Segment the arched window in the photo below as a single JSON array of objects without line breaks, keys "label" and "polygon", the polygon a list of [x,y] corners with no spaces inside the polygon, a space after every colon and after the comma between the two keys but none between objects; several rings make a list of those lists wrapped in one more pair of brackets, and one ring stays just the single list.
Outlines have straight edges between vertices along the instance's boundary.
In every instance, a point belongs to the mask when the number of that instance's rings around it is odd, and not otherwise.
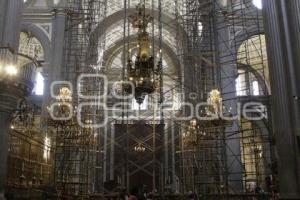
[{"label": "arched window", "polygon": [[236,80],[236,95],[239,96],[245,96],[249,95],[258,96],[262,94],[262,92],[259,83],[256,78],[253,74],[244,70],[238,70],[239,74],[237,79]]},{"label": "arched window", "polygon": [[252,95],[256,96],[260,95],[260,92],[259,85],[258,81],[253,81],[252,84]]},{"label": "arched window", "polygon": [[236,80],[236,90],[237,96],[246,96],[247,94],[247,87],[246,80],[245,71],[243,70],[239,70],[238,72],[239,74],[237,79]]},{"label": "arched window", "polygon": [[203,32],[203,26],[202,22],[198,22],[198,36],[201,37]]},{"label": "arched window", "polygon": [[[248,95],[255,95],[270,94],[270,82],[268,62],[267,55],[266,46],[265,35],[261,34],[260,35],[256,35],[244,41],[240,46],[238,50],[237,58],[237,62],[239,69],[243,69],[245,72],[245,78],[243,79],[246,83],[242,86],[248,91]],[[238,87],[237,90],[238,92]]]},{"label": "arched window", "polygon": [[253,0],[253,2],[254,6],[258,8],[258,9],[262,9],[262,0]]},{"label": "arched window", "polygon": [[[40,41],[35,37],[31,34],[26,32],[21,32],[20,35],[19,49],[19,53],[27,56],[39,62],[43,62],[44,60],[44,50]],[[33,94],[36,95],[43,95],[44,89],[44,78],[40,71],[39,70],[36,74],[34,90],[33,88]]]},{"label": "arched window", "polygon": [[36,75],[35,85],[34,87],[33,94],[37,95],[39,96],[44,94],[44,79],[43,75],[39,72],[37,72]]}]

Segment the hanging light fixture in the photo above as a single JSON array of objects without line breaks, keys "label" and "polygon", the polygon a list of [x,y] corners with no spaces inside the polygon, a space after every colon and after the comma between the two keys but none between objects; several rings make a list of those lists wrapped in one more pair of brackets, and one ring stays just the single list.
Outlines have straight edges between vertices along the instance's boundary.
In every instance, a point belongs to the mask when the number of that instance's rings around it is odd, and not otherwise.
[{"label": "hanging light fixture", "polygon": [[199,125],[199,121],[195,120],[197,119],[192,119],[189,123],[189,124],[186,129],[186,131],[183,135],[183,140],[184,144],[188,145],[192,145],[193,146],[198,145],[201,141],[202,138],[206,136],[206,133],[204,129]]},{"label": "hanging light fixture", "polygon": [[207,100],[208,105],[209,104],[207,112],[209,113],[207,114],[219,114],[223,112],[223,110],[222,99],[220,91],[216,89],[213,89],[209,94],[209,96]]},{"label": "hanging light fixture", "polygon": [[[144,100],[146,95],[152,94],[155,90],[155,68],[154,59],[152,55],[150,55],[150,51],[151,47],[150,42],[149,35],[147,31],[148,24],[154,20],[150,15],[146,15],[145,10],[145,5],[139,4],[136,9],[136,13],[128,18],[131,23],[133,28],[138,29],[138,35],[137,39],[138,45],[137,44],[138,52],[134,63],[131,59],[129,55],[127,66],[127,81],[131,82],[134,87],[135,98],[138,104],[142,104]],[[133,88],[129,86],[125,86],[125,92],[132,93]]]}]

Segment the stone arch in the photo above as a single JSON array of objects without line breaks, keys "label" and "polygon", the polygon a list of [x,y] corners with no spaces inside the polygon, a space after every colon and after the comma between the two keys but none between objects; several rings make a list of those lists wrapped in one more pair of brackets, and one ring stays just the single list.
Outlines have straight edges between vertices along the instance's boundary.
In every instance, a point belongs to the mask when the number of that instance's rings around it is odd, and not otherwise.
[{"label": "stone arch", "polygon": [[[231,50],[232,50],[234,54],[234,60],[238,60],[238,51],[242,44],[253,37],[266,34],[265,33],[264,30],[260,28],[257,26],[251,26],[247,28],[246,28],[241,31],[238,32],[235,36],[235,42],[231,44]],[[261,86],[267,89],[264,91],[264,95],[268,95],[271,93],[270,89],[268,85],[262,76],[257,72],[258,73],[254,73],[253,74],[256,78]],[[247,65],[246,65],[246,68],[251,69],[253,73],[256,70],[251,66]],[[238,68],[245,68],[245,65],[244,67],[240,65]]]},{"label": "stone arch", "polygon": [[[94,34],[93,32],[92,36],[101,37],[104,32],[111,26],[112,26],[119,21],[123,19],[124,19],[124,10],[121,10],[114,13],[102,20],[98,26],[94,31]],[[161,16],[161,18],[162,22],[166,24],[166,27],[169,31],[169,29],[174,30],[178,29],[178,27],[180,28],[179,31],[180,33],[185,34],[185,32],[183,28],[179,25],[177,23],[173,18],[166,14],[162,13]],[[155,10],[153,11],[147,8],[146,9],[146,13],[153,13],[153,15],[154,19],[158,19],[159,15],[159,11],[157,10]],[[136,10],[135,8],[130,8],[128,9],[127,10],[127,15],[129,15],[133,14]]]},{"label": "stone arch", "polygon": [[[235,35],[236,41],[233,45],[233,42],[231,45],[231,49],[232,49],[237,53],[239,48],[243,43],[245,41],[256,35],[265,34],[264,30],[259,28],[260,27],[255,26],[251,26],[239,32]],[[235,55],[236,57],[238,56],[236,55]]]},{"label": "stone arch", "polygon": [[30,33],[40,41],[42,45],[44,52],[45,63],[49,63],[51,59],[51,43],[49,38],[44,32],[41,28],[36,25],[31,23],[23,22],[21,25],[21,31],[24,32]]},{"label": "stone arch", "polygon": [[[242,69],[246,71],[247,72],[251,72],[256,78],[259,84],[262,88],[268,88],[265,81],[261,75],[250,65],[238,65],[238,69]],[[266,90],[262,91],[265,93],[262,95],[269,95],[269,91],[264,91]]]},{"label": "stone arch", "polygon": [[[170,56],[170,61],[175,68],[176,76],[177,74],[179,78],[180,72],[180,62],[177,57],[173,50],[166,44],[163,41],[162,45],[162,49],[164,53],[165,51],[169,58]],[[104,56],[104,61],[111,62],[109,59],[109,55],[111,55],[123,45],[123,39],[119,39],[114,46],[109,49],[105,51]],[[134,42],[135,41],[135,37],[130,37],[126,39],[130,43]],[[106,65],[106,63],[102,63],[104,64],[105,67]]]},{"label": "stone arch", "polygon": [[51,42],[48,36],[41,28],[34,24],[32,23],[25,22],[21,23],[21,32],[25,32],[29,33],[33,36],[41,43],[44,53],[44,64],[42,67],[42,68],[37,69],[37,73],[38,72],[42,73],[43,77],[48,77],[49,75],[49,68],[52,56],[51,53]]},{"label": "stone arch", "polygon": [[[106,32],[109,28],[124,18],[124,10],[121,10],[114,13],[102,20],[92,34],[91,33],[90,41],[87,52],[97,52],[97,48],[96,47],[98,46],[99,40]],[[163,23],[166,24],[166,30],[170,30],[168,31],[173,32],[177,29],[179,34],[177,40],[182,42],[182,44],[185,44],[185,39],[186,34],[184,29],[179,25],[177,23],[175,20],[166,14],[162,13],[162,14],[161,18]],[[146,10],[147,13],[153,13],[154,17],[154,19],[157,19],[159,15],[159,11],[157,10],[151,11],[153,10],[147,9]],[[127,14],[129,15],[135,12],[135,8],[131,8],[127,9]]]}]

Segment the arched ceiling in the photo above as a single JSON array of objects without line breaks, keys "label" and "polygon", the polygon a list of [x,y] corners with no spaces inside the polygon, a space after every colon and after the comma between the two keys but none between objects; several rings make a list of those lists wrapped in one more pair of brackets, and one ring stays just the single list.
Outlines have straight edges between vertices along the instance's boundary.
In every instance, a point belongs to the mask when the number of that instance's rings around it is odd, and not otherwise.
[{"label": "arched ceiling", "polygon": [[30,33],[21,32],[20,35],[19,45],[19,49],[18,52],[29,57],[38,61],[44,61],[44,50],[40,41],[35,37],[29,34]]},{"label": "arched ceiling", "polygon": [[[163,42],[162,47],[163,56],[165,63],[163,67],[164,74],[169,75],[175,77],[179,76],[180,72],[180,62],[170,47],[164,43]],[[103,65],[107,68],[114,67],[119,67],[121,68],[123,66],[113,66],[114,60],[119,57],[120,54],[123,54],[123,42],[122,40],[118,40],[113,47],[112,47],[105,52],[103,60],[105,60],[104,61]],[[130,43],[130,48],[133,53],[136,48],[137,43],[134,41],[136,41],[136,37],[131,37],[127,39]],[[123,60],[122,56],[121,59]]]},{"label": "arched ceiling", "polygon": [[[153,4],[154,3],[152,6],[152,0],[145,0],[145,3],[147,9],[151,9],[154,8],[155,10],[159,10],[159,1],[161,1],[162,12],[171,16],[175,16],[175,15],[177,11],[179,15],[183,15],[185,12],[185,8],[186,0],[180,0],[176,2],[175,0],[153,0]],[[123,1],[117,0],[110,0],[108,1],[107,2],[107,16],[124,9],[124,5]],[[129,6],[126,7],[131,8],[135,8],[136,5],[144,2],[143,0],[131,0]]]},{"label": "arched ceiling", "polygon": [[[103,60],[102,65],[110,76],[115,77],[121,74],[121,69],[124,65],[124,40],[125,40],[132,52],[136,51],[137,45],[137,30],[131,27],[128,29],[128,24],[126,24],[126,37],[124,38],[124,6],[118,1],[112,0],[107,2],[107,17],[103,19],[99,25],[94,31],[94,37],[90,42],[96,40],[99,44],[104,43],[105,45],[104,50],[101,54],[99,47],[97,50],[103,57],[97,60]],[[180,6],[175,4],[175,1],[162,1],[162,14],[161,18],[162,28],[162,44],[163,60],[164,86],[168,86],[168,88],[173,88],[177,84],[180,71],[180,62],[177,56],[178,45],[180,47],[182,40],[177,38],[183,38],[184,33],[184,29],[177,24],[178,23],[175,17],[176,9],[181,9]],[[152,1],[146,1],[146,12],[154,17],[154,25],[150,24],[148,28],[148,32],[151,38],[154,39],[154,48],[156,52],[160,51],[158,47],[159,42],[159,21],[158,0],[154,0],[154,10],[152,10],[152,5],[150,5]],[[126,10],[128,17],[135,12],[135,7],[141,1],[137,0],[132,0],[130,8]],[[182,8],[184,1],[180,1]],[[95,46],[95,44],[91,44],[90,46]]]},{"label": "arched ceiling", "polygon": [[[106,44],[106,47],[109,48],[115,44],[120,38],[123,38],[123,33],[124,29],[123,20],[120,20],[120,21],[116,23],[112,26],[107,29],[106,34],[99,40],[104,40]],[[177,46],[176,38],[176,35],[169,30],[168,30],[164,28],[162,30],[163,39],[166,44],[171,47],[175,50]],[[159,37],[159,28],[157,23],[155,23],[154,26],[154,37],[157,38]],[[130,36],[133,36],[137,34],[137,29],[130,28]],[[152,26],[148,28],[148,33],[151,34],[152,30]]]},{"label": "arched ceiling", "polygon": [[47,8],[52,6],[57,5],[60,3],[60,0],[23,0],[25,4],[26,7],[29,8]]},{"label": "arched ceiling", "polygon": [[[111,7],[108,5],[107,17],[101,20],[98,26],[94,30],[91,36],[89,47],[87,52],[94,52],[93,55],[98,54],[98,64],[101,59],[103,64],[102,66],[108,67],[118,55],[116,52],[124,45],[124,11],[122,3],[113,0],[106,3],[114,6]],[[160,19],[162,23],[162,36],[163,50],[165,53],[165,59],[169,66],[173,67],[173,70],[168,70],[174,72],[173,75],[179,75],[180,62],[177,56],[179,54],[178,50],[183,48],[185,33],[183,27],[179,25],[174,14],[176,11],[175,5],[179,7],[181,6],[176,4],[172,1],[162,1],[170,6],[162,8],[171,10],[174,9],[174,13],[162,11]],[[159,10],[152,10],[149,1],[146,1],[147,9],[146,7],[146,12],[154,17],[154,36],[155,46],[157,47],[159,43]],[[131,1],[131,5],[129,9],[126,10],[128,16],[135,13],[135,6],[141,1]],[[131,38],[131,43],[136,42],[132,39],[137,35],[137,30],[130,27],[129,36],[128,38],[128,32],[126,41]],[[152,37],[152,24],[150,24],[148,29],[151,39]],[[158,1],[154,0],[157,9]],[[92,65],[98,65],[95,63],[89,63]],[[95,62],[95,59],[89,59]],[[183,1],[181,1],[182,6],[183,8]]]},{"label": "arched ceiling", "polygon": [[[99,43],[99,37],[103,41],[108,41],[108,44],[112,44],[116,41],[123,37],[124,25],[123,26],[124,18],[124,10],[121,10],[108,16],[99,22],[99,25],[94,29],[90,39],[90,48],[97,46],[95,43]],[[169,45],[173,47],[174,50],[176,50],[175,45],[183,46],[181,45],[186,43],[184,41],[186,35],[184,29],[179,25],[174,16],[171,17],[162,12],[161,16],[163,39],[164,40],[168,41]],[[155,35],[158,35],[158,24],[159,14],[158,10],[146,9],[146,13],[151,14],[154,18],[155,27],[154,25]],[[131,15],[135,13],[135,8],[131,8],[126,10],[127,16]],[[135,33],[135,30],[131,28],[131,35]],[[110,48],[108,47],[111,46],[106,44],[106,48]],[[149,31],[152,32],[152,29]]]},{"label": "arched ceiling", "polygon": [[242,64],[244,65],[251,66],[262,78],[265,82],[267,86],[269,91],[271,91],[270,88],[270,80],[267,53],[265,35],[263,34],[259,34],[261,35],[256,35],[243,42],[240,46],[238,50],[237,58],[237,62]]}]

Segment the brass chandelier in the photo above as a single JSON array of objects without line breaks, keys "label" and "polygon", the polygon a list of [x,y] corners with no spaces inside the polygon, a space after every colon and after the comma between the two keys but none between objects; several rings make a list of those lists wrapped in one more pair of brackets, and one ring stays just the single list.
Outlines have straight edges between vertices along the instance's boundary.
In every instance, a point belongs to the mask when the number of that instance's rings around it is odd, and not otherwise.
[{"label": "brass chandelier", "polygon": [[[130,94],[134,93],[135,98],[138,104],[142,104],[144,100],[146,95],[148,95],[154,92],[156,87],[155,76],[158,71],[159,70],[155,69],[154,58],[150,53],[150,40],[149,35],[147,31],[148,24],[154,20],[150,15],[146,15],[146,10],[144,5],[139,4],[134,15],[129,16],[129,20],[132,25],[132,27],[138,29],[137,43],[138,51],[134,64],[132,60],[129,55],[127,66],[127,78],[126,76],[127,81],[131,83],[131,86],[125,86],[125,92]],[[132,87],[134,85],[134,90]]]}]

